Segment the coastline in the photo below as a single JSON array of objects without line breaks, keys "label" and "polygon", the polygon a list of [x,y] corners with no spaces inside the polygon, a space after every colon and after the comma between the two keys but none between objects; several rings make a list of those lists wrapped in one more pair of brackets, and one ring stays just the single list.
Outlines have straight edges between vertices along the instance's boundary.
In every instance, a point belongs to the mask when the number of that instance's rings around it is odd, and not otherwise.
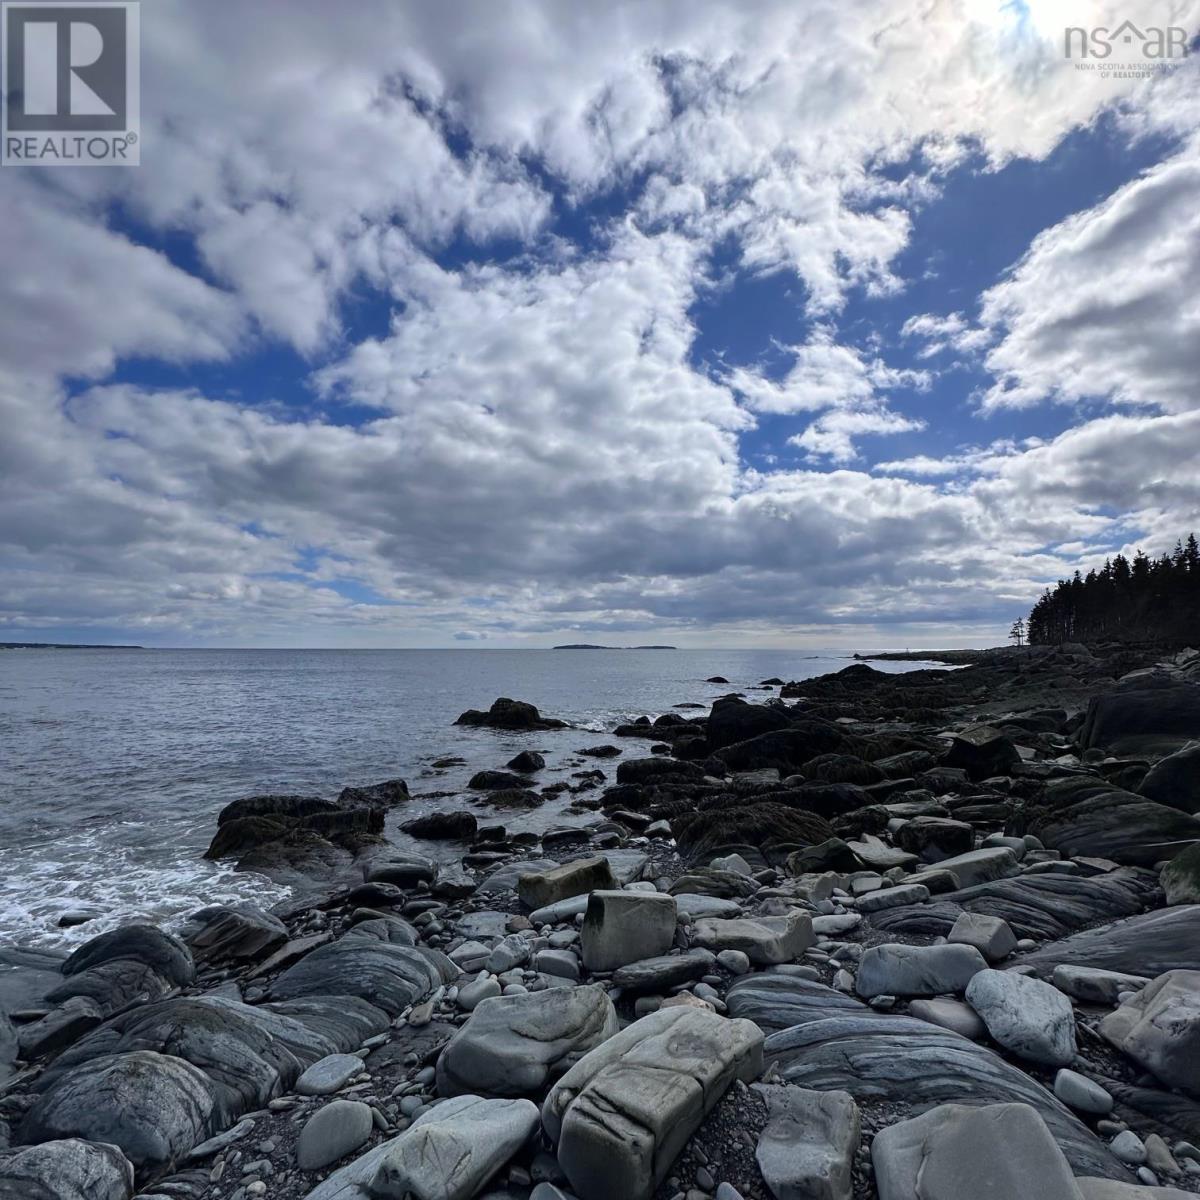
[{"label": "coastline", "polygon": [[[1200,820],[1163,800],[1153,770],[1200,733],[1200,659],[1156,660],[1131,649],[1100,655],[1077,648],[913,653],[957,668],[881,673],[862,658],[839,672],[793,683],[735,679],[709,709],[652,713],[600,735],[579,729],[577,761],[547,785],[537,752],[502,753],[436,813],[405,821],[413,794],[401,779],[347,788],[334,797],[261,796],[229,804],[215,826],[210,856],[291,884],[294,896],[267,913],[249,906],[203,909],[176,935],[135,925],[98,936],[71,956],[8,953],[2,984],[12,1018],[0,1112],[13,1147],[116,1142],[122,1157],[88,1162],[123,1179],[134,1166],[142,1188],[198,1197],[359,1198],[382,1157],[419,1154],[409,1130],[480,1117],[472,1150],[514,1196],[533,1197],[540,1183],[619,1200],[570,1150],[580,1134],[546,1123],[514,1145],[496,1131],[528,1102],[579,1103],[552,1090],[562,1073],[626,1029],[679,1025],[704,1046],[696,1071],[721,1070],[705,1112],[686,1116],[669,1086],[657,1102],[684,1133],[664,1175],[641,1182],[660,1198],[727,1182],[743,1200],[767,1200],[761,1150],[775,1108],[800,1088],[851,1096],[824,1127],[829,1153],[844,1156],[848,1198],[875,1200],[875,1167],[850,1133],[860,1127],[868,1141],[935,1102],[1029,1104],[1074,1173],[1137,1183],[1104,1117],[1063,1107],[1052,1070],[992,1025],[983,986],[1043,986],[1055,994],[1054,1036],[1072,1043],[1169,969],[1200,970],[1200,891],[1166,906],[1157,865],[1200,835]],[[1191,1133],[1164,1115],[1169,1080],[1157,1081],[1110,1040],[1087,1042],[1086,1078],[1119,1102],[1120,1124],[1162,1139],[1176,1175],[1157,1157],[1163,1180],[1184,1181],[1190,1168],[1168,1148]],[[508,749],[562,723],[520,700],[503,700],[459,719]],[[335,1104],[364,1105],[369,1120],[351,1149],[315,1167],[312,1147]],[[1118,971],[1127,999],[1075,994],[1062,966]],[[505,829],[506,815],[536,809],[551,796],[570,797],[561,825],[533,834]],[[350,1057],[328,1091],[296,1086],[298,1077],[331,1056]],[[151,1070],[160,1100],[152,1108],[121,1088],[132,1066]],[[861,1060],[849,1071],[821,1025],[832,1021]],[[614,1171],[648,1170],[628,1145],[616,1152]],[[640,1069],[673,1070],[646,1042]],[[384,831],[399,825],[416,849],[398,850]],[[208,1106],[182,1102],[181,1071]],[[493,1056],[523,1067],[514,1078],[487,1065]],[[287,1061],[269,1059],[284,1037]],[[1025,1028],[1020,1003],[1006,1017]]]}]

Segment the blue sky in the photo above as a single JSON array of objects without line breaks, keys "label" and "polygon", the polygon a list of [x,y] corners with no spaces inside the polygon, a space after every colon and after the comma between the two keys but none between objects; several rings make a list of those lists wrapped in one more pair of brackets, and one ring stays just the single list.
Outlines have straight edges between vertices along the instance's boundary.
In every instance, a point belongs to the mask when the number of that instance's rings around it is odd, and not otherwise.
[{"label": "blue sky", "polygon": [[[143,15],[143,166],[85,170],[6,169],[0,179],[6,259],[0,388],[8,437],[0,452],[0,640],[129,641],[158,645],[539,646],[566,640],[669,641],[684,645],[994,644],[1048,582],[1132,546],[1164,550],[1198,521],[1200,168],[1195,54],[1157,73],[1103,78],[1063,59],[1061,27],[1112,20],[1104,4],[951,5],[935,20],[918,4],[803,10],[782,3],[631,6],[621,21],[606,7],[523,4],[513,21],[471,4],[475,37],[423,6],[365,4],[335,28],[322,5],[256,3],[252,34],[226,10],[164,3]],[[1142,6],[1137,19],[1196,25],[1197,12]]]}]

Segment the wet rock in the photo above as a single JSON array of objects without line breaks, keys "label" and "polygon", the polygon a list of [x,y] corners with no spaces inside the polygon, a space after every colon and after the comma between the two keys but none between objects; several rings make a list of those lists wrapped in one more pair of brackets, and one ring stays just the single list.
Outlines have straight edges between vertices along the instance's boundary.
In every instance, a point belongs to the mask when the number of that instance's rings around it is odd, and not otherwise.
[{"label": "wet rock", "polygon": [[1200,812],[1200,741],[1189,743],[1179,750],[1156,763],[1144,777],[1138,789],[1141,795],[1156,802],[1193,815]]},{"label": "wet rock", "polygon": [[337,797],[338,807],[345,809],[365,808],[386,809],[405,803],[411,798],[406,781],[399,778],[395,778],[367,785],[344,787]]},{"label": "wet rock", "polygon": [[958,880],[960,889],[965,889],[987,882],[1004,878],[1015,871],[1017,864],[1017,855],[1005,846],[972,851],[943,860],[938,864],[939,869],[951,872]]},{"label": "wet rock", "polygon": [[151,925],[130,924],[100,935],[86,942],[72,953],[62,965],[62,975],[70,977],[110,962],[131,960],[143,964],[172,985],[181,987],[190,985],[195,980],[195,968],[190,950],[177,938]]},{"label": "wet rock", "polygon": [[617,783],[622,784],[642,784],[673,778],[698,782],[704,778],[704,771],[694,763],[666,757],[625,759],[617,767]]},{"label": "wet rock", "polygon": [[441,1095],[477,1094],[499,1096],[535,1095],[575,1064],[581,1057],[615,1033],[618,1025],[615,1010],[606,993],[596,986],[558,988],[485,1000],[444,1050],[437,1063],[438,1090]]},{"label": "wet rock", "polygon": [[797,876],[805,874],[830,871],[848,873],[864,869],[865,864],[843,839],[830,838],[820,843],[794,852],[787,857],[787,868],[790,873]]},{"label": "wet rock", "polygon": [[917,996],[931,996],[964,991],[974,976],[987,968],[986,960],[975,947],[962,945],[916,946],[895,943],[873,946],[863,954],[856,980],[856,993],[866,998],[882,995]]},{"label": "wet rock", "polygon": [[564,900],[598,890],[614,890],[618,885],[608,861],[604,856],[594,856],[577,860],[539,872],[530,872],[521,876],[517,885],[518,896],[527,907],[538,910],[557,904]]},{"label": "wet rock", "polygon": [[998,729],[987,725],[977,725],[964,730],[953,738],[944,762],[945,767],[965,769],[970,779],[977,781],[993,776],[1006,774],[1021,761],[1020,755],[1011,739]]},{"label": "wet rock", "polygon": [[1200,970],[1174,970],[1161,975],[1102,1021],[1099,1028],[1103,1037],[1166,1085],[1200,1097]]},{"label": "wet rock", "polygon": [[828,753],[854,753],[859,744],[831,722],[809,718],[792,722],[788,727],[765,732],[721,748],[716,755],[732,771],[742,771],[773,767],[786,774],[794,773],[818,755]]},{"label": "wet rock", "polygon": [[259,958],[286,941],[288,936],[287,927],[276,917],[251,904],[218,906],[201,909],[190,916],[182,931],[183,940],[189,945],[194,959],[199,962],[245,961]]},{"label": "wet rock", "polygon": [[40,1020],[20,1029],[18,1040],[20,1057],[27,1061],[35,1060],[71,1044],[102,1022],[104,1014],[94,1000],[83,996],[76,996],[67,1000]]},{"label": "wet rock", "polygon": [[752,705],[739,698],[723,697],[714,703],[706,725],[706,737],[709,747],[715,751],[770,731],[784,729],[790,725],[790,716],[785,710],[771,705]]},{"label": "wet rock", "polygon": [[488,711],[467,710],[456,719],[455,724],[513,730],[541,730],[566,728],[568,723],[556,719],[543,717],[534,705],[504,697],[495,700]]},{"label": "wet rock", "polygon": [[815,941],[811,918],[807,912],[795,908],[787,916],[740,919],[701,918],[694,923],[692,938],[693,944],[713,952],[732,950],[744,952],[753,964],[762,966],[796,961]]},{"label": "wet rock", "polygon": [[212,1084],[201,1070],[180,1058],[148,1051],[138,1051],[93,1060],[64,1075],[38,1099],[19,1129],[20,1141],[30,1143],[75,1138],[116,1145],[137,1168],[165,1165],[208,1135],[215,1104]]},{"label": "wet rock", "polygon": [[541,1118],[548,1137],[557,1144],[558,1160],[576,1194],[583,1200],[648,1200],[708,1111],[718,1102],[734,1079],[754,1079],[762,1070],[762,1033],[748,1021],[730,1020],[694,1007],[671,1007],[639,1019],[586,1055],[554,1086],[544,1104]]},{"label": "wet rock", "polygon": [[115,1146],[71,1138],[52,1141],[0,1155],[0,1200],[129,1200],[133,1193],[134,1173],[132,1165]]},{"label": "wet rock", "polygon": [[528,774],[545,768],[546,762],[542,754],[531,750],[523,750],[506,764],[509,769],[520,774]]},{"label": "wet rock", "polygon": [[867,893],[858,898],[857,908],[859,913],[869,914],[905,905],[922,904],[930,899],[929,889],[921,884],[903,884],[898,886]]},{"label": "wet rock", "polygon": [[861,1139],[861,1123],[857,1104],[848,1093],[838,1091],[820,1092],[789,1086],[755,1085],[767,1102],[768,1120],[757,1141],[756,1158],[764,1180],[777,1200],[852,1200],[853,1190],[852,1167]]},{"label": "wet rock", "polygon": [[958,1200],[981,1193],[983,1187],[998,1200],[1081,1200],[1071,1168],[1040,1115],[1026,1104],[1004,1104],[976,1107],[950,1103],[879,1132],[872,1141],[872,1159],[880,1200]]},{"label": "wet rock", "polygon": [[374,1124],[370,1106],[359,1101],[335,1100],[323,1106],[305,1123],[298,1138],[296,1150],[297,1165],[303,1170],[318,1170],[331,1164],[360,1148],[370,1137]]},{"label": "wet rock", "polygon": [[993,1039],[1017,1056],[1044,1065],[1060,1067],[1072,1062],[1076,1054],[1074,1015],[1070,1001],[1057,989],[1047,983],[1012,972],[989,969],[974,974],[966,989],[966,999],[984,1022]]},{"label": "wet rock", "polygon": [[471,813],[460,811],[448,811],[433,813],[403,824],[400,828],[411,836],[431,840],[469,840],[475,836],[478,825],[477,818]]},{"label": "wet rock", "polygon": [[708,855],[754,847],[766,854],[778,852],[780,859],[797,846],[827,841],[833,834],[832,828],[824,818],[811,812],[769,800],[763,800],[678,813],[672,817],[672,828],[681,850],[694,855]]},{"label": "wet rock", "polygon": [[677,912],[675,898],[657,893],[614,891],[593,891],[590,895],[581,932],[581,949],[583,962],[590,971],[609,971],[630,963],[665,954],[674,941]]}]

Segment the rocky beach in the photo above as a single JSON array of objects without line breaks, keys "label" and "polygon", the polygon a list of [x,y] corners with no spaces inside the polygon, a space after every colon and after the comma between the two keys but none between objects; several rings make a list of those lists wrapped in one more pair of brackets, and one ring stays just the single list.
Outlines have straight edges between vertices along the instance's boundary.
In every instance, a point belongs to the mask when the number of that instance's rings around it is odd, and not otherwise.
[{"label": "rocky beach", "polygon": [[[865,660],[817,679],[709,679],[730,691],[704,707],[689,698],[598,735],[516,699],[483,697],[457,724],[496,741],[495,765],[434,799],[400,778],[347,786],[335,795],[277,794],[232,798],[216,819],[206,857],[289,886],[285,902],[202,907],[177,930],[132,922],[60,951],[43,948],[0,951],[0,1200],[800,1200],[1178,1200],[1200,1189],[1200,653],[1069,644],[955,654],[946,667],[885,674]],[[578,733],[576,753],[548,767],[539,736]],[[563,819],[536,832],[505,824],[554,800]]]}]

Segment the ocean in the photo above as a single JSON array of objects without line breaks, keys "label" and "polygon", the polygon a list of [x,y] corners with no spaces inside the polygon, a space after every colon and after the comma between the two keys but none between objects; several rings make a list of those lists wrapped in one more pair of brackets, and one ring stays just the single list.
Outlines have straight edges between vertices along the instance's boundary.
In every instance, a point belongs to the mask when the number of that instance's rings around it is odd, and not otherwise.
[{"label": "ocean", "polygon": [[[33,946],[70,945],[135,917],[171,925],[205,904],[252,900],[265,906],[287,896],[287,888],[203,859],[220,808],[238,797],[271,791],[334,796],[343,786],[404,777],[416,798],[389,816],[388,834],[401,845],[416,845],[394,828],[401,820],[454,805],[474,771],[502,765],[521,748],[539,749],[548,761],[540,783],[563,778],[571,752],[607,739],[615,724],[742,689],[751,700],[778,693],[749,690],[769,676],[800,680],[849,666],[846,653],[760,650],[98,650],[0,650],[0,943]],[[525,700],[578,728],[517,735],[453,725],[462,710],[488,707],[499,695]],[[560,822],[569,794],[527,813],[497,817],[512,829],[539,829]],[[61,913],[77,908],[98,908],[104,916],[72,931],[57,928]],[[433,856],[458,856],[461,846],[420,846]],[[625,756],[647,753],[647,742],[624,741]],[[910,670],[919,663],[876,663],[880,670]],[[448,755],[464,763],[442,770],[431,764]],[[612,776],[617,760],[588,761]],[[729,679],[729,686],[704,682],[716,674]]]}]

